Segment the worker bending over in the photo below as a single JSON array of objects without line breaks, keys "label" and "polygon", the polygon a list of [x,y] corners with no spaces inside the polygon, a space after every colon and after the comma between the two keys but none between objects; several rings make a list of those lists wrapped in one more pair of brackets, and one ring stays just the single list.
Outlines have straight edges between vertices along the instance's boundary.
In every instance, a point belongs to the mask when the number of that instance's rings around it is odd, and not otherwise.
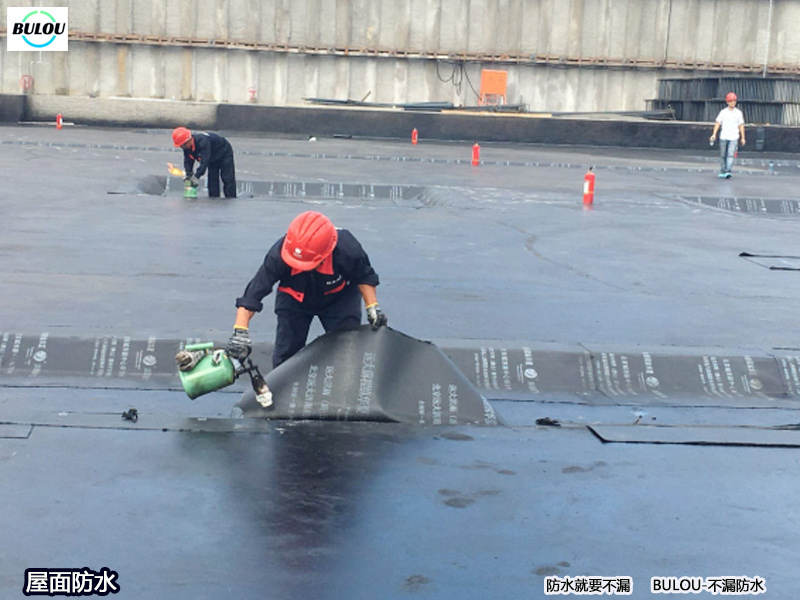
[{"label": "worker bending over", "polygon": [[[200,178],[208,171],[208,189],[209,197],[220,197],[220,177],[222,181],[225,198],[236,198],[236,185],[234,156],[231,144],[223,137],[215,133],[207,132],[197,132],[193,134],[190,130],[184,127],[177,127],[172,134],[174,146],[182,148],[184,155],[184,162],[185,180],[190,181],[193,186],[197,187]],[[194,162],[198,163],[196,171],[194,167]]]},{"label": "worker bending over", "polygon": [[228,354],[236,359],[247,357],[251,348],[249,325],[251,318],[263,308],[262,300],[278,284],[274,310],[277,316],[277,325],[272,367],[276,367],[305,347],[311,322],[316,315],[326,332],[359,328],[361,321],[361,299],[365,303],[367,318],[373,329],[386,325],[388,320],[378,306],[376,288],[379,283],[379,277],[372,267],[368,256],[356,238],[347,229],[336,229],[330,220],[321,213],[309,211],[301,214],[292,221],[285,236],[276,241],[267,254],[256,274],[246,287],[243,295],[236,300],[237,311],[233,334],[227,346]]}]

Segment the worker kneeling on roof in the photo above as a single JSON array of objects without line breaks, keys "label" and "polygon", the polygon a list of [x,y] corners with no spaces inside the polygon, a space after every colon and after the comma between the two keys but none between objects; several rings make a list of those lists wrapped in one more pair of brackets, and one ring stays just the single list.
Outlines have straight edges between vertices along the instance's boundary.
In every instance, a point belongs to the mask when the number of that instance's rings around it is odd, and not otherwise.
[{"label": "worker kneeling on roof", "polygon": [[227,352],[235,358],[246,357],[250,351],[249,323],[254,314],[263,308],[262,299],[271,293],[274,285],[278,283],[275,307],[277,326],[273,357],[274,368],[292,356],[305,346],[311,322],[316,315],[326,332],[358,328],[361,323],[361,298],[364,300],[368,320],[374,330],[387,324],[387,319],[378,306],[376,288],[380,279],[372,267],[368,256],[356,238],[347,229],[337,229],[327,217],[317,212],[309,211],[301,214],[292,221],[286,234],[271,247],[258,271],[246,287],[243,295],[236,300],[237,311],[233,334],[227,346]]},{"label": "worker kneeling on roof", "polygon": [[[197,132],[193,133],[185,127],[178,127],[173,130],[172,137],[174,146],[182,148],[184,155],[184,162],[185,180],[190,181],[193,186],[197,187],[200,178],[208,171],[208,189],[209,197],[220,197],[220,177],[222,181],[225,198],[235,198],[237,194],[234,157],[232,146],[227,139],[215,133],[207,132]],[[196,161],[198,163],[197,170],[193,169]]]}]

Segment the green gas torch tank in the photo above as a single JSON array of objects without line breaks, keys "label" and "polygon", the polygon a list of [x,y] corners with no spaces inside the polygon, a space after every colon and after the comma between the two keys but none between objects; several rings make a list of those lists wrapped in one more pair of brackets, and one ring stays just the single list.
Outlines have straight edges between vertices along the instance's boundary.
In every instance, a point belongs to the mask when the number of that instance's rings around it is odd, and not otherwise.
[{"label": "green gas torch tank", "polygon": [[213,342],[187,345],[185,349],[190,352],[201,351],[208,352],[190,371],[178,371],[184,389],[189,398],[193,399],[210,392],[215,391],[232,384],[236,377],[234,365],[224,350],[213,351]]},{"label": "green gas torch tank", "polygon": [[192,185],[190,181],[184,181],[184,197],[186,198],[197,199],[197,186]]}]

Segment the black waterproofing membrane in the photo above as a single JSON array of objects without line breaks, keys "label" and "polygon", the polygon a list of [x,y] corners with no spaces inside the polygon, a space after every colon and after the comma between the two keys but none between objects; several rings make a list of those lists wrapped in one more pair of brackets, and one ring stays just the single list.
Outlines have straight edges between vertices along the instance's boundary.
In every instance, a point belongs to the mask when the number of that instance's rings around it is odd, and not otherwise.
[{"label": "black waterproofing membrane", "polygon": [[800,200],[793,198],[763,198],[753,197],[679,196],[680,201],[693,205],[699,205],[703,207],[752,216],[784,217],[795,218],[800,216]]},{"label": "black waterproofing membrane", "polygon": [[602,425],[595,424],[587,426],[599,439],[606,443],[670,444],[689,445],[756,446],[785,447],[800,447],[800,434],[795,425],[783,427],[751,427],[739,426],[735,427],[707,426],[657,426],[635,425]]},{"label": "black waterproofing membrane", "polygon": [[357,330],[328,333],[318,338],[266,376],[266,381],[273,394],[273,406],[265,410],[258,404],[252,391],[248,390],[237,405],[245,417],[280,419],[311,419],[353,421],[379,421],[426,425],[498,425],[500,421],[493,408],[445,354],[432,343],[418,340],[387,327],[374,331],[367,325]]},{"label": "black waterproofing membrane", "polygon": [[753,254],[746,252],[741,252],[739,256],[771,270],[779,270],[800,271],[800,256],[769,255]]}]

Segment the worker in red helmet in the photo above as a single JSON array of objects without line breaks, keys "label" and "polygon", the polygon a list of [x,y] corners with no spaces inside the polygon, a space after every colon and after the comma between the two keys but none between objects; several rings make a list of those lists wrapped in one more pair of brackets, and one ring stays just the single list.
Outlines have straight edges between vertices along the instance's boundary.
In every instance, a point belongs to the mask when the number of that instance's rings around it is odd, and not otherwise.
[{"label": "worker in red helmet", "polygon": [[251,318],[263,308],[262,300],[272,291],[274,284],[278,284],[275,305],[277,327],[273,355],[273,368],[278,366],[305,346],[311,322],[316,315],[326,332],[358,328],[361,323],[361,300],[365,304],[368,321],[374,330],[386,325],[388,321],[378,304],[376,290],[379,278],[362,246],[348,230],[335,228],[330,219],[318,212],[308,211],[297,216],[289,225],[287,233],[272,246],[254,277],[247,285],[242,296],[236,299],[237,311],[234,331],[227,345],[228,354],[237,359],[246,358],[251,348],[249,325]]},{"label": "worker in red helmet", "polygon": [[721,130],[719,138],[720,158],[720,169],[719,178],[731,178],[733,162],[737,152],[740,139],[743,147],[746,143],[743,112],[737,106],[737,97],[735,93],[731,92],[726,95],[727,107],[721,110],[715,121],[713,131],[709,140],[712,146],[716,138],[717,132]]},{"label": "worker in red helmet", "polygon": [[[220,178],[222,181],[225,198],[236,198],[236,184],[233,148],[227,139],[215,133],[207,132],[197,132],[193,133],[185,127],[176,127],[172,133],[174,147],[180,147],[184,153],[184,162],[185,180],[189,181],[196,187],[199,183],[199,179],[208,171],[208,189],[209,197],[220,197]],[[193,169],[196,161],[198,163],[197,168]]]}]

